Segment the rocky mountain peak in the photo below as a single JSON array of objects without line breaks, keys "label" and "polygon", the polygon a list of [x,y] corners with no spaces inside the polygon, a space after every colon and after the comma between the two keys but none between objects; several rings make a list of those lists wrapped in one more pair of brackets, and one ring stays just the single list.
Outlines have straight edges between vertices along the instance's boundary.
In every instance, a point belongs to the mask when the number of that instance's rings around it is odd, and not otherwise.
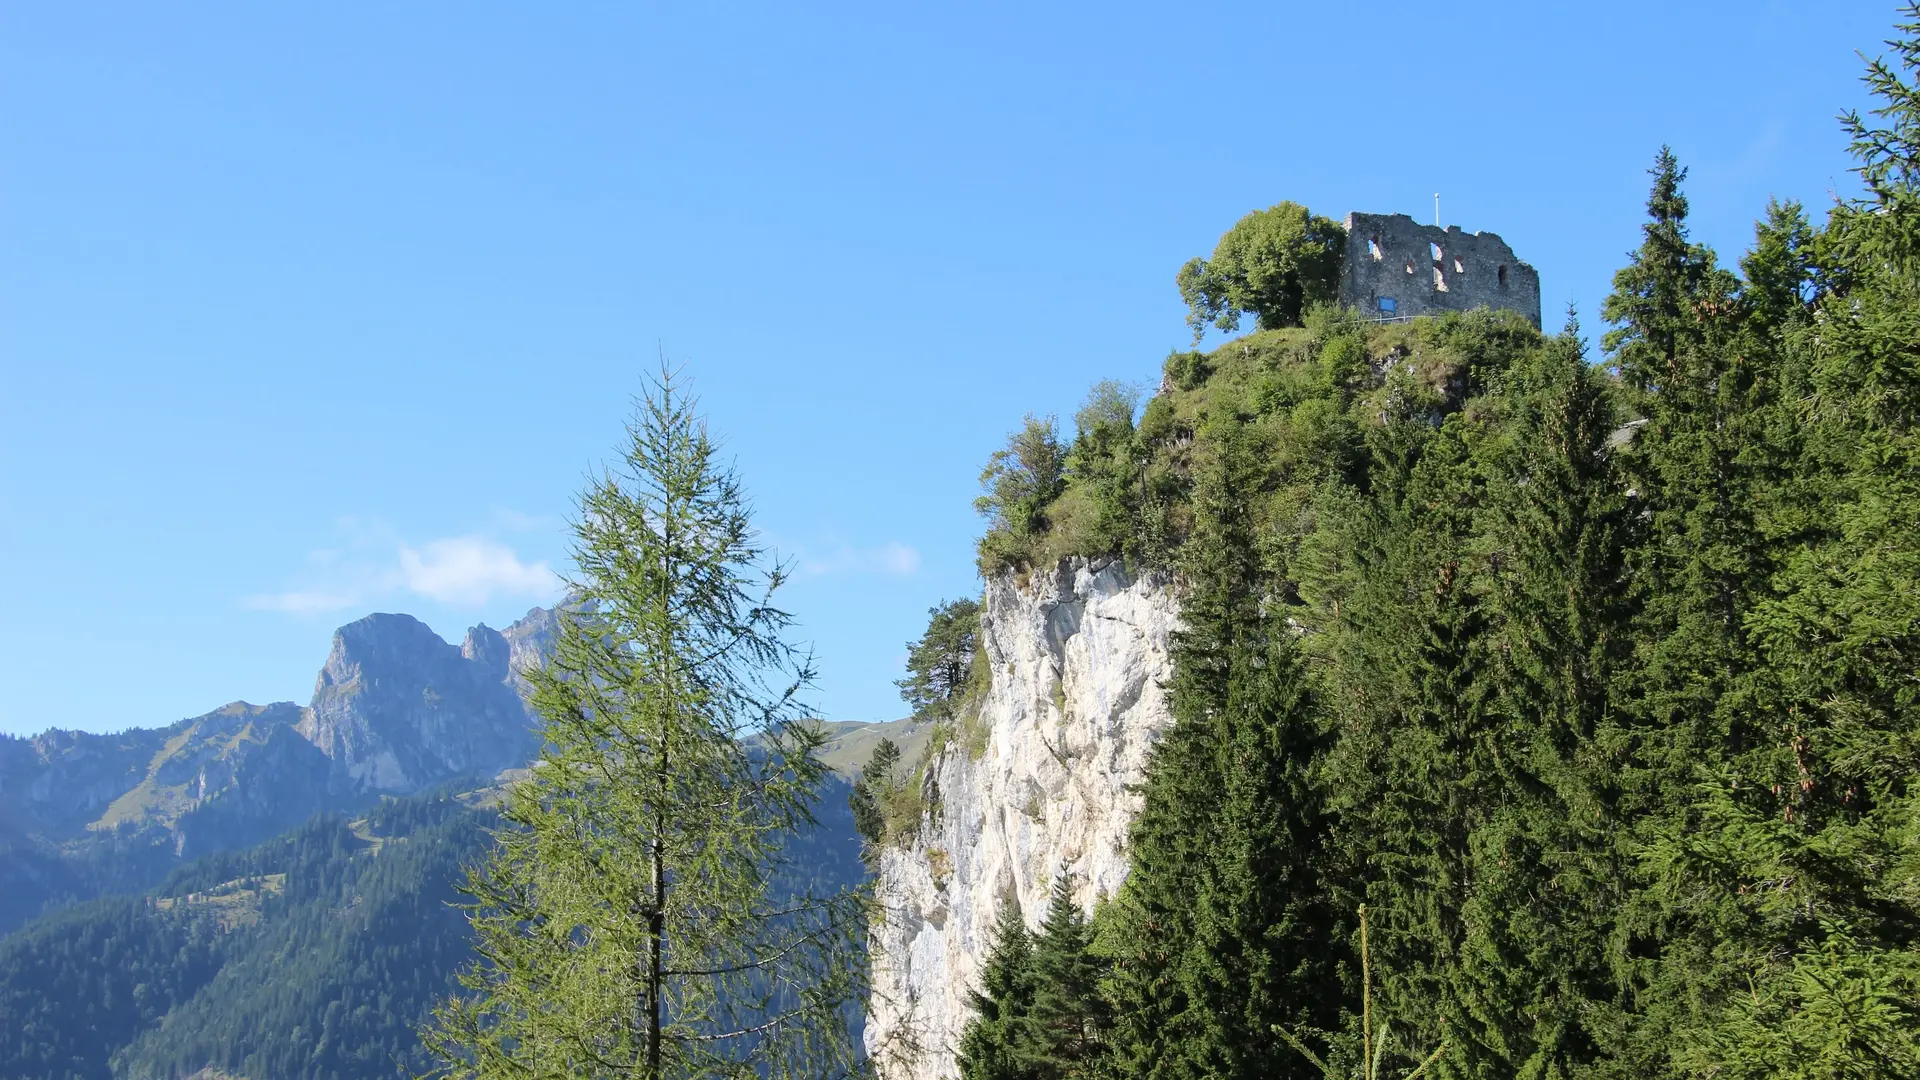
[{"label": "rocky mountain peak", "polygon": [[553,608],[535,608],[500,633],[509,647],[509,676],[524,702],[530,691],[525,679],[525,672],[543,663],[552,652],[558,628],[558,611],[577,602],[577,597],[570,596]]},{"label": "rocky mountain peak", "polygon": [[505,636],[482,623],[470,628],[460,649],[462,657],[479,668],[487,679],[497,682],[505,682],[510,678],[511,646]]},{"label": "rocky mountain peak", "polygon": [[431,668],[443,669],[461,659],[459,652],[412,615],[375,613],[336,629],[328,657],[318,676],[315,694],[316,701],[330,690],[405,671],[423,664]]},{"label": "rocky mountain peak", "polygon": [[514,626],[529,645],[516,651],[514,639],[483,624],[469,630],[461,646],[452,646],[411,615],[377,613],[340,628],[318,679],[309,715],[301,724],[301,733],[332,761],[335,779],[353,789],[403,793],[461,775],[489,774],[525,763],[533,748],[532,721],[524,706],[515,675],[516,663],[538,663],[538,610]]},{"label": "rocky mountain peak", "polygon": [[260,706],[239,700],[171,725],[101,734],[51,729],[29,739],[0,737],[0,934],[47,899],[83,888],[61,851],[89,852],[76,865],[112,867],[128,887],[146,887],[182,858],[253,843],[320,812],[363,806],[372,794],[406,794],[463,777],[487,778],[528,763],[538,748],[521,673],[545,660],[557,625],[553,612],[538,607],[502,631],[475,625],[457,647],[408,614],[376,613],[338,628],[315,682],[310,708],[287,701]]}]

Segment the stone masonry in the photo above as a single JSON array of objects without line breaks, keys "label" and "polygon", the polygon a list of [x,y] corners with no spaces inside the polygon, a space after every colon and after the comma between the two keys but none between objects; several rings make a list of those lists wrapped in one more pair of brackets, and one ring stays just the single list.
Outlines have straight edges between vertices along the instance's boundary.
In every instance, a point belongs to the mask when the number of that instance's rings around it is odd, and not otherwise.
[{"label": "stone masonry", "polygon": [[1541,302],[1538,272],[1517,258],[1506,242],[1492,232],[1467,233],[1457,226],[1442,227],[1421,225],[1405,214],[1388,215],[1351,213],[1344,219],[1348,243],[1340,282],[1340,301],[1373,319],[1402,318],[1470,310],[1482,306],[1516,311],[1538,328],[1541,324]]}]

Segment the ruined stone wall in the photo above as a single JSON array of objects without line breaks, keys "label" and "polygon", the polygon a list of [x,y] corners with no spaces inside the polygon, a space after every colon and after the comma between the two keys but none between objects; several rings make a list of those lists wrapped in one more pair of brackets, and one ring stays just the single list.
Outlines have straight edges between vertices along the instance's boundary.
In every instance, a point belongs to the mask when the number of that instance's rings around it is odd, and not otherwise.
[{"label": "ruined stone wall", "polygon": [[1421,225],[1405,214],[1386,215],[1350,213],[1344,221],[1348,236],[1339,300],[1371,318],[1433,315],[1448,311],[1464,311],[1483,306],[1516,311],[1539,327],[1542,320],[1538,271],[1516,257],[1506,242],[1493,232],[1466,233],[1456,225],[1445,228]]}]

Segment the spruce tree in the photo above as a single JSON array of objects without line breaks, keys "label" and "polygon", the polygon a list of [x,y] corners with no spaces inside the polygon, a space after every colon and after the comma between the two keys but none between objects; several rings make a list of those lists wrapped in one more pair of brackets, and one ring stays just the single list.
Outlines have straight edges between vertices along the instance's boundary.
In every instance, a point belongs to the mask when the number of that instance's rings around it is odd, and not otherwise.
[{"label": "spruce tree", "polygon": [[1322,737],[1287,624],[1267,608],[1267,587],[1250,507],[1259,476],[1249,438],[1237,420],[1217,420],[1215,454],[1196,479],[1195,526],[1183,552],[1183,630],[1175,641],[1172,696],[1176,725],[1157,748],[1147,771],[1144,805],[1130,835],[1131,870],[1114,906],[1115,938],[1124,946],[1106,986],[1115,1017],[1108,1066],[1116,1075],[1144,1077],[1241,1077],[1307,1075],[1307,1064],[1278,1046],[1268,1033],[1274,1023],[1330,1028],[1337,1020],[1336,953],[1321,897],[1325,825],[1313,779]]},{"label": "spruce tree", "polygon": [[1033,998],[1022,1053],[1034,1077],[1050,1080],[1083,1075],[1100,1052],[1107,1023],[1104,1003],[1100,993],[1100,963],[1091,951],[1092,935],[1087,918],[1073,898],[1071,879],[1063,872],[1052,885],[1048,910],[1039,933],[1034,937],[1031,963]]},{"label": "spruce tree", "polygon": [[1620,909],[1615,956],[1626,1003],[1611,1050],[1644,1071],[1660,1068],[1684,1033],[1704,1023],[1712,1002],[1738,991],[1759,934],[1753,911],[1727,894],[1702,895],[1692,848],[1695,838],[1715,831],[1714,786],[1749,769],[1746,759],[1776,738],[1773,683],[1748,637],[1747,622],[1780,553],[1758,526],[1772,474],[1793,451],[1768,439],[1791,436],[1791,425],[1778,423],[1785,383],[1778,350],[1755,346],[1768,338],[1767,319],[1791,316],[1792,259],[1769,259],[1750,301],[1738,295],[1733,277],[1715,267],[1712,252],[1687,241],[1680,172],[1664,150],[1656,166],[1645,242],[1630,267],[1620,272],[1605,311],[1618,325],[1605,339],[1645,421],[1618,459],[1634,497],[1636,533],[1628,543],[1628,566],[1636,585],[1632,658],[1622,666],[1612,694],[1620,720],[1611,737],[1619,749],[1620,813],[1643,878]]},{"label": "spruce tree", "polygon": [[1115,1013],[1109,1066],[1126,1078],[1205,1076],[1207,1054],[1199,1041],[1209,1019],[1186,974],[1194,937],[1193,884],[1214,854],[1214,815],[1219,793],[1219,712],[1226,705],[1231,656],[1258,624],[1259,570],[1246,505],[1252,462],[1237,417],[1217,420],[1214,457],[1201,465],[1195,493],[1195,526],[1182,550],[1182,630],[1173,638],[1172,729],[1155,748],[1146,772],[1142,808],[1129,829],[1129,876],[1115,900],[1116,939],[1123,944],[1108,980],[1107,995]]},{"label": "spruce tree", "polygon": [[1201,1036],[1189,1048],[1190,1061],[1217,1077],[1248,1078],[1302,1074],[1301,1062],[1269,1037],[1276,1023],[1294,1030],[1331,1030],[1338,1026],[1339,948],[1324,879],[1330,825],[1318,773],[1326,735],[1290,627],[1273,617],[1259,636],[1236,653],[1211,773],[1221,782],[1209,837],[1214,850],[1191,885],[1193,941],[1181,967],[1181,980],[1206,1017]]},{"label": "spruce tree", "polygon": [[1746,946],[1734,958],[1741,991],[1717,997],[1680,1045],[1685,1066],[1730,1077],[1914,1075],[1920,1068],[1920,797],[1915,788],[1920,701],[1909,672],[1920,645],[1920,609],[1912,583],[1920,578],[1920,382],[1913,359],[1920,336],[1920,12],[1907,6],[1892,60],[1872,61],[1865,81],[1878,100],[1872,113],[1844,117],[1867,195],[1837,208],[1814,243],[1810,309],[1801,330],[1788,323],[1781,344],[1806,383],[1794,415],[1801,421],[1784,508],[1766,520],[1770,537],[1783,548],[1766,594],[1744,620],[1766,667],[1770,724],[1728,774],[1708,779],[1698,802],[1709,830],[1663,844],[1657,854],[1717,905],[1739,912],[1747,924]]},{"label": "spruce tree", "polygon": [[1032,1041],[1028,1035],[1035,990],[1033,943],[1016,904],[1002,907],[993,935],[993,942],[982,968],[980,986],[967,994],[974,1015],[963,1031],[958,1054],[958,1067],[963,1080],[1034,1080],[1040,1074],[1027,1053]]},{"label": "spruce tree", "polygon": [[1218,793],[1213,770],[1213,734],[1206,718],[1179,709],[1176,697],[1175,726],[1155,748],[1147,772],[1142,808],[1129,829],[1129,875],[1113,902],[1117,952],[1104,989],[1115,1019],[1108,1054],[1110,1070],[1119,1077],[1185,1077],[1198,1075],[1186,1066],[1191,1041],[1205,1023],[1201,1003],[1192,999],[1181,975],[1192,937],[1193,916],[1188,888],[1211,853],[1211,806]]},{"label": "spruce tree", "polygon": [[1474,1015],[1455,980],[1469,929],[1465,916],[1475,880],[1477,831],[1504,801],[1502,786],[1510,750],[1492,692],[1493,636],[1484,600],[1486,563],[1472,551],[1480,485],[1466,444],[1466,418],[1455,415],[1436,430],[1421,416],[1395,419],[1372,434],[1374,461],[1367,498],[1341,537],[1351,550],[1354,584],[1329,643],[1326,679],[1341,738],[1329,754],[1327,784],[1339,839],[1337,897],[1353,909],[1364,903],[1375,918],[1374,953],[1381,980],[1377,1001],[1395,1021],[1395,1044],[1407,1051],[1454,1037],[1464,1049],[1443,1062],[1444,1072],[1475,1076],[1487,1069],[1482,1048],[1493,1044],[1485,1017]]},{"label": "spruce tree", "polygon": [[1627,853],[1619,842],[1608,688],[1627,651],[1626,501],[1611,455],[1615,418],[1604,379],[1585,363],[1577,322],[1571,319],[1561,336],[1514,365],[1494,394],[1500,424],[1478,451],[1488,475],[1479,554],[1487,560],[1487,603],[1494,626],[1494,682],[1502,795],[1471,834],[1473,890],[1462,905],[1465,936],[1453,985],[1476,1024],[1461,1032],[1451,1062],[1490,1061],[1497,1072],[1525,1076],[1579,1076],[1602,1056],[1601,1015],[1611,1010],[1613,982],[1605,960],[1610,920],[1627,886]]},{"label": "spruce tree", "polygon": [[780,885],[787,840],[812,822],[811,807],[827,771],[814,754],[822,735],[803,720],[797,694],[812,681],[811,665],[781,639],[790,618],[771,602],[785,576],[757,547],[739,480],[723,466],[690,397],[664,372],[639,404],[618,463],[592,482],[580,499],[574,550],[578,603],[563,612],[550,661],[528,673],[545,750],[528,778],[509,789],[496,851],[469,879],[478,958],[422,1037],[448,1077],[477,1080],[511,1077],[821,1077],[857,1069],[846,1013],[863,989],[861,902],[855,894],[816,896]]},{"label": "spruce tree", "polygon": [[1680,188],[1687,174],[1669,147],[1662,146],[1649,173],[1654,179],[1647,203],[1648,220],[1643,227],[1643,240],[1628,266],[1615,273],[1613,293],[1605,300],[1601,316],[1616,327],[1603,336],[1603,344],[1622,383],[1640,398],[1670,386],[1679,375],[1683,357],[1696,331],[1698,306],[1714,275],[1713,253],[1689,240],[1686,224],[1690,204]]}]

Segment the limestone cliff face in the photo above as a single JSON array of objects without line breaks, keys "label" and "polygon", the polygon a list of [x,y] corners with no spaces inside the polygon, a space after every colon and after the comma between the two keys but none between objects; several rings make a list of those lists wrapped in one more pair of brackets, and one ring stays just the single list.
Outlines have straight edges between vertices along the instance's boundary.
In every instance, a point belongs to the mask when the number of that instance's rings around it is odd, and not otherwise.
[{"label": "limestone cliff face", "polygon": [[1165,684],[1172,674],[1167,652],[1179,609],[1165,577],[1131,577],[1119,563],[1066,560],[1051,574],[1037,574],[1023,587],[1007,574],[987,585],[981,632],[993,682],[975,722],[957,731],[926,771],[927,808],[917,838],[887,848],[877,859],[875,889],[883,912],[873,929],[874,989],[866,1029],[867,1045],[885,1080],[929,1080],[955,1076],[954,1051],[969,1015],[967,1001],[1001,907],[1014,904],[1030,926],[1038,926],[1055,875],[1070,874],[1083,907],[1116,890],[1127,872],[1126,836],[1150,749],[1171,721]]}]

